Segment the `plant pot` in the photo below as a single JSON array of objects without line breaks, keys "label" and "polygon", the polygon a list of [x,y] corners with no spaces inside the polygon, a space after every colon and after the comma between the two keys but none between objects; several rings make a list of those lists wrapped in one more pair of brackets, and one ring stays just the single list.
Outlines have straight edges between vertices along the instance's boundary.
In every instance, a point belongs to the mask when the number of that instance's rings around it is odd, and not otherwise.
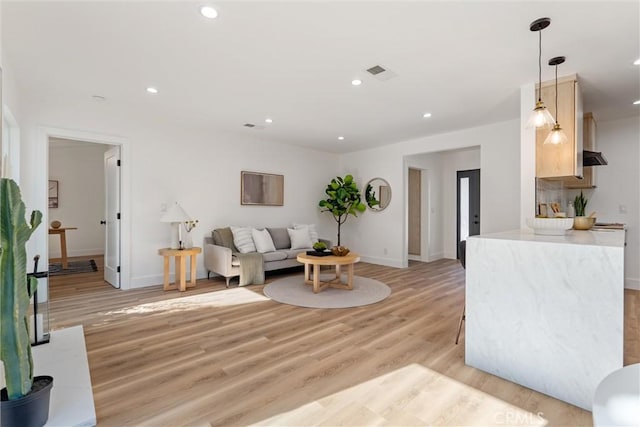
[{"label": "plant pot", "polygon": [[595,223],[596,219],[595,217],[580,216],[576,216],[574,219],[574,223],[573,228],[576,230],[588,230],[592,228]]},{"label": "plant pot", "polygon": [[49,411],[50,394],[53,384],[53,377],[49,376],[36,376],[34,379],[32,389],[27,395],[15,400],[8,400],[6,388],[3,388],[0,392],[0,427],[41,427],[48,421]]}]

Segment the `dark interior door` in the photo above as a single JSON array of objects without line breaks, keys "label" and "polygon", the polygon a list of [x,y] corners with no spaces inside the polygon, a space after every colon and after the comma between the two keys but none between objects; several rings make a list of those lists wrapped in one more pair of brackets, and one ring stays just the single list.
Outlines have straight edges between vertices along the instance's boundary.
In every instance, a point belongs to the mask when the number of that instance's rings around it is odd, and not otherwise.
[{"label": "dark interior door", "polygon": [[[480,234],[480,168],[475,170],[457,171],[457,238],[456,247],[459,248],[459,242],[468,238],[466,237]],[[459,249],[457,255],[459,259]]]}]

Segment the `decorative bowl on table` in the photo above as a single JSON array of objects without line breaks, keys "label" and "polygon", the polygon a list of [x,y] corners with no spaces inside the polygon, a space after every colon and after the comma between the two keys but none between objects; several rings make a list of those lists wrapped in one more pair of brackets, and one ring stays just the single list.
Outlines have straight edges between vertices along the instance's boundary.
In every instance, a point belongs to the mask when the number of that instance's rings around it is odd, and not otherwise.
[{"label": "decorative bowl on table", "polygon": [[60,228],[62,224],[61,223],[61,222],[57,220],[55,220],[50,223],[51,228],[56,229]]},{"label": "decorative bowl on table", "polygon": [[588,230],[592,228],[596,221],[595,217],[580,216],[576,216],[576,217],[572,219],[574,220],[573,224],[573,228],[577,230]]},{"label": "decorative bowl on table", "polygon": [[333,246],[331,249],[332,254],[335,256],[346,256],[350,251],[349,249],[343,246]]},{"label": "decorative bowl on table", "polygon": [[313,247],[314,251],[319,252],[323,252],[327,251],[327,247],[325,243],[320,241],[315,243],[314,242]]},{"label": "decorative bowl on table", "polygon": [[572,228],[574,224],[574,218],[527,218],[526,222],[528,227],[532,228],[534,230],[534,234],[543,235],[564,235],[566,231]]}]

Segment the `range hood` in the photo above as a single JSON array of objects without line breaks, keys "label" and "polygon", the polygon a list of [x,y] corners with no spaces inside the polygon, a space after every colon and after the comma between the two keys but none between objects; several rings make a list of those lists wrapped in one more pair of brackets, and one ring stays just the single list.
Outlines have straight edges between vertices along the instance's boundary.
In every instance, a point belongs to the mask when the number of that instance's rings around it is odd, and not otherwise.
[{"label": "range hood", "polygon": [[583,153],[583,166],[590,166],[607,165],[608,163],[604,157],[601,152],[590,151],[584,150]]}]

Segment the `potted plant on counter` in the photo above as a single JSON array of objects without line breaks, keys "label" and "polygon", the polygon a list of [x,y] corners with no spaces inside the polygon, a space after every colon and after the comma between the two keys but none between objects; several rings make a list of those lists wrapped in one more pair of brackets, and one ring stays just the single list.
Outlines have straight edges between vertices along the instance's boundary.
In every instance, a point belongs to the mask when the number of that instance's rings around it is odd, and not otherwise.
[{"label": "potted plant on counter", "polygon": [[354,180],[352,175],[348,174],[344,178],[338,177],[332,179],[325,189],[325,193],[327,197],[319,202],[319,206],[322,212],[330,212],[333,216],[338,225],[337,240],[337,246],[341,246],[341,226],[347,219],[349,215],[356,217],[358,212],[363,213],[366,208],[365,204],[361,202],[361,194]]},{"label": "potted plant on counter", "polygon": [[0,177],[0,346],[0,358],[4,364],[6,388],[0,390],[0,426],[43,426],[48,419],[50,391],[53,383],[53,377],[47,376],[33,377],[33,365],[29,327],[29,309],[30,299],[37,286],[37,278],[27,275],[26,243],[41,221],[43,214],[39,211],[32,211],[29,224],[25,218],[25,205],[21,198],[20,189],[14,180]]},{"label": "potted plant on counter", "polygon": [[574,229],[579,230],[587,230],[591,229],[594,224],[596,219],[593,213],[589,216],[585,216],[588,199],[584,196],[582,190],[579,195],[575,197],[574,202],[574,207],[576,215],[574,219]]}]

